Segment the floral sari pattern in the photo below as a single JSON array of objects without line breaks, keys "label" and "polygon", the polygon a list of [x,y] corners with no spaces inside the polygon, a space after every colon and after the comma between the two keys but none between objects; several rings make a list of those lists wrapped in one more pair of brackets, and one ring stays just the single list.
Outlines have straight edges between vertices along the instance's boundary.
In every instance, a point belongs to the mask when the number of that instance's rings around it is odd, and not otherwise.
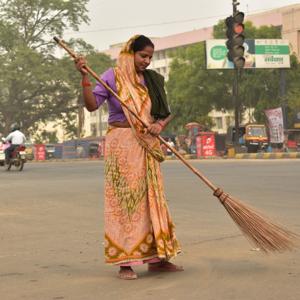
[{"label": "floral sari pattern", "polygon": [[[105,223],[105,258],[107,264],[119,264],[140,261],[145,261],[152,258],[169,259],[177,255],[181,250],[175,234],[175,230],[166,201],[163,186],[163,182],[159,164],[164,158],[158,139],[149,134],[145,133],[140,123],[124,107],[124,113],[132,128],[110,128],[106,136],[105,151],[105,203],[104,207]],[[120,54],[117,66],[114,70],[118,94],[124,101],[147,125],[154,121],[150,115],[151,107],[151,101],[146,87],[140,83],[139,79],[134,69],[133,58],[132,54],[126,52]]]}]

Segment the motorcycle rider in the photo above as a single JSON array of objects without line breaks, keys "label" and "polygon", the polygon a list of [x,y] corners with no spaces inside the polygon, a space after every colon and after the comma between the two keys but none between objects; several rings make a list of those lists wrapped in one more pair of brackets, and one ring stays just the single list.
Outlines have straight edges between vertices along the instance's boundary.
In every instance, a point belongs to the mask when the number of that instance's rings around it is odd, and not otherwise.
[{"label": "motorcycle rider", "polygon": [[5,159],[7,164],[8,164],[11,157],[11,155],[16,148],[21,145],[25,143],[26,139],[25,135],[20,131],[20,126],[17,124],[13,124],[11,127],[11,132],[7,137],[2,140],[5,142],[9,142],[12,144],[6,149],[5,150]]}]

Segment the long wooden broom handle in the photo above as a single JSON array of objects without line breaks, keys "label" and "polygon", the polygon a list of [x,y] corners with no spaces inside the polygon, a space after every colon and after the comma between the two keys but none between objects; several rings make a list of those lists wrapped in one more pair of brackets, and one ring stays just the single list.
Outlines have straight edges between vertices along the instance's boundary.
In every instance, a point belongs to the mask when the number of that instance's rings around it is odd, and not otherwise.
[{"label": "long wooden broom handle", "polygon": [[[206,177],[190,164],[187,161],[176,149],[169,145],[168,144],[161,136],[157,136],[157,137],[160,141],[162,143],[176,155],[180,160],[208,186],[214,191],[216,191],[217,187],[212,184]],[[146,123],[133,111],[129,108],[125,102],[121,99],[119,95],[112,90],[90,67],[86,65],[85,67],[86,71],[105,87],[111,94],[115,96],[122,106],[123,106],[146,128],[148,127]],[[68,52],[69,55],[75,59],[79,58],[77,54],[64,43],[63,41],[56,37],[54,37],[55,42]]]}]

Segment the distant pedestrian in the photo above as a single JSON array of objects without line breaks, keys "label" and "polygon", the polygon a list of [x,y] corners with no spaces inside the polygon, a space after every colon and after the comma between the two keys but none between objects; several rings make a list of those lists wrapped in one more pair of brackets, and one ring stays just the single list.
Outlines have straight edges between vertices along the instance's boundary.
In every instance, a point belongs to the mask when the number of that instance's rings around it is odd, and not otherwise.
[{"label": "distant pedestrian", "polygon": [[[167,141],[167,144],[172,147],[173,147],[174,149],[175,145],[171,138],[170,137]],[[173,156],[174,155],[172,151],[168,148],[167,149],[167,155],[169,156]]]}]

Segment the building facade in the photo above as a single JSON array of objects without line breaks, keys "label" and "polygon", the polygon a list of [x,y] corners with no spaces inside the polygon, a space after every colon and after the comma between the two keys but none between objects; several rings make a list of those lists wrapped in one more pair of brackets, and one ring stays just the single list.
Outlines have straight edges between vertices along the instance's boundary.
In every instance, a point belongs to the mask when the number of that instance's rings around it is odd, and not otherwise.
[{"label": "building facade", "polygon": [[[172,50],[176,50],[180,48],[195,44],[213,38],[213,27],[209,27],[159,38],[151,38],[155,45],[155,52],[150,66],[149,67],[164,76],[167,81],[168,79],[172,59],[168,55]],[[282,31],[282,38],[290,41],[291,52],[300,57],[300,4],[296,4],[264,12],[246,16],[246,21],[249,20],[257,27],[267,25],[280,26]],[[107,117],[104,109],[92,113],[89,121],[87,116],[85,123],[85,131],[86,135],[91,135],[95,134],[100,135],[104,135],[107,127]],[[212,130],[222,133],[226,133],[228,125],[234,125],[234,119],[233,112],[214,111],[209,114],[216,126]],[[122,42],[112,46],[109,49],[103,52],[109,55],[112,59],[116,59],[122,46]],[[245,116],[244,122],[251,120],[251,114]],[[88,113],[86,110],[86,116]]]}]

